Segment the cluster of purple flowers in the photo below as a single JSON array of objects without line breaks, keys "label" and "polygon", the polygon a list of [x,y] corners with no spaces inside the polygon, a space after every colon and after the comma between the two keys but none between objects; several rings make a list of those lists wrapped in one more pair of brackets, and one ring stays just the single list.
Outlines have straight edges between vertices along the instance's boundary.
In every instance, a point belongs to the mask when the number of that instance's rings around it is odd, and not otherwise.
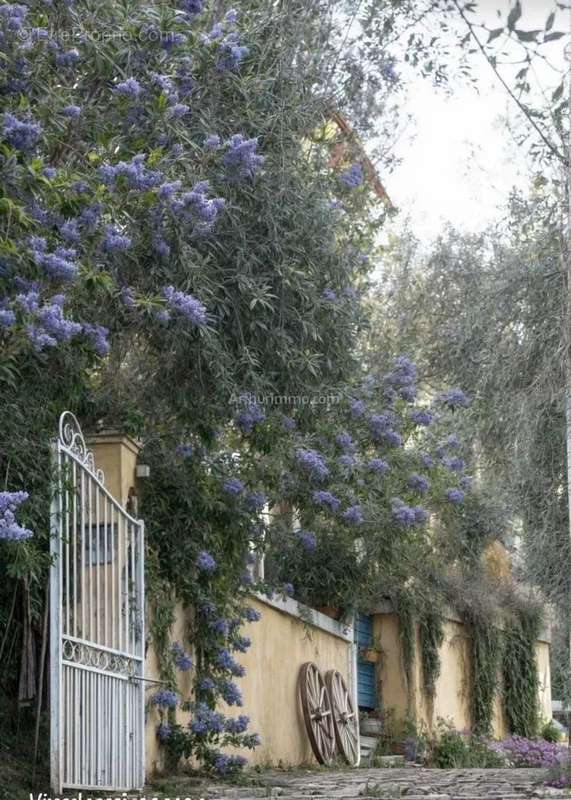
[{"label": "cluster of purple flowers", "polygon": [[42,127],[39,123],[29,120],[22,120],[7,111],[3,118],[3,123],[2,134],[5,141],[13,147],[22,151],[28,152],[34,149],[40,138],[43,132]]},{"label": "cluster of purple flowers", "polygon": [[455,472],[459,472],[463,470],[466,466],[466,462],[461,458],[457,456],[453,456],[449,457],[446,456],[442,458],[442,462],[445,467],[451,471]]},{"label": "cluster of purple flowers", "polygon": [[244,483],[240,479],[236,478],[227,478],[223,484],[223,489],[225,493],[233,497],[237,497],[243,492],[244,488]]},{"label": "cluster of purple flowers", "polygon": [[166,300],[170,311],[179,315],[197,327],[206,325],[207,321],[206,308],[201,302],[191,295],[181,291],[175,290],[173,286],[168,286],[163,289],[163,296]]},{"label": "cluster of purple flowers", "polygon": [[171,210],[175,216],[193,225],[194,232],[202,235],[211,231],[217,219],[218,215],[225,205],[225,201],[222,197],[209,198],[207,194],[209,187],[208,181],[200,181],[193,186],[191,190],[179,193],[180,185],[178,181],[163,185],[159,191],[159,196],[162,200],[166,200]]},{"label": "cluster of purple flowers", "polygon": [[218,72],[234,71],[238,69],[242,61],[247,55],[249,51],[246,46],[240,45],[238,33],[234,31],[227,34],[220,43],[216,68]]},{"label": "cluster of purple flowers", "polygon": [[66,281],[71,280],[76,276],[78,269],[75,259],[77,254],[75,250],[59,246],[51,253],[48,252],[48,247],[46,239],[42,237],[34,236],[28,240],[28,245],[34,262],[46,272],[53,279]]},{"label": "cluster of purple flowers", "polygon": [[409,476],[408,481],[408,486],[413,490],[423,494],[427,492],[430,486],[429,480],[424,476],[417,473],[414,473]]},{"label": "cluster of purple flowers", "polygon": [[353,452],[355,449],[355,445],[351,436],[347,431],[343,431],[336,435],[335,439],[337,443],[344,451]]},{"label": "cluster of purple flowers", "polygon": [[411,412],[410,417],[413,423],[419,426],[429,426],[434,420],[434,413],[427,409],[418,409]]},{"label": "cluster of purple flowers", "polygon": [[109,330],[104,326],[97,324],[83,323],[83,331],[91,342],[93,348],[98,355],[103,356],[109,352],[110,348],[108,340]]},{"label": "cluster of purple flowers", "polygon": [[394,519],[403,526],[408,527],[425,522],[428,516],[426,510],[419,506],[414,507],[408,506],[401,498],[394,498],[391,504],[391,508]]},{"label": "cluster of purple flowers", "polygon": [[367,410],[367,407],[364,401],[360,400],[353,400],[350,405],[350,413],[353,418],[359,418],[364,416]]},{"label": "cluster of purple flowers", "polygon": [[340,506],[340,500],[330,492],[321,490],[319,491],[314,491],[312,496],[314,502],[318,505],[328,507],[331,511],[336,512]]},{"label": "cluster of purple flowers", "polygon": [[346,510],[342,515],[344,520],[348,523],[358,525],[364,523],[364,516],[361,507],[358,505],[353,505]]},{"label": "cluster of purple flowers", "polygon": [[170,737],[172,733],[172,729],[170,725],[164,722],[158,725],[157,732],[157,736],[160,742],[163,743],[167,741]]},{"label": "cluster of purple flowers", "polygon": [[171,647],[171,652],[174,658],[174,662],[177,668],[181,671],[187,671],[193,668],[193,661],[189,654],[185,651],[180,642],[174,642]]},{"label": "cluster of purple flowers", "polygon": [[249,717],[245,715],[240,715],[235,718],[227,718],[225,725],[225,731],[230,734],[235,735],[244,733],[247,729],[249,725],[250,721]]},{"label": "cluster of purple flowers", "polygon": [[143,92],[143,88],[137,80],[131,77],[117,84],[114,88],[114,90],[117,95],[131,99],[138,99]]},{"label": "cluster of purple flowers", "polygon": [[238,755],[229,755],[222,753],[216,753],[213,757],[213,767],[216,772],[221,775],[226,775],[240,769],[247,764],[247,760],[245,757]]},{"label": "cluster of purple flowers", "polygon": [[328,302],[333,302],[337,300],[337,295],[335,291],[330,288],[325,288],[322,293],[322,299]]},{"label": "cluster of purple flowers", "polygon": [[235,636],[232,642],[232,647],[234,651],[245,653],[250,648],[252,643],[250,637],[239,636]]},{"label": "cluster of purple flowers", "polygon": [[388,462],[380,458],[374,458],[369,461],[367,465],[369,470],[378,474],[382,475],[386,474],[390,470],[390,466]]},{"label": "cluster of purple flowers", "polygon": [[305,448],[298,448],[295,453],[296,462],[308,473],[317,480],[322,480],[329,475],[329,470],[322,455],[313,449]]},{"label": "cluster of purple flowers", "polygon": [[244,620],[251,623],[254,622],[258,622],[261,618],[261,614],[257,610],[250,606],[246,606],[242,613]]},{"label": "cluster of purple flowers", "polygon": [[120,184],[125,184],[128,188],[140,191],[146,191],[157,186],[164,180],[164,176],[160,171],[148,169],[145,165],[146,158],[146,154],[138,154],[132,158],[130,162],[126,162],[122,161],[113,166],[109,165],[104,165],[99,168],[99,174],[104,183],[109,186]]},{"label": "cluster of purple flowers", "polygon": [[568,749],[556,743],[549,742],[543,739],[529,739],[517,735],[513,735],[507,739],[497,742],[491,742],[490,747],[496,752],[505,757],[512,767],[522,767],[541,768],[557,766],[568,758]]},{"label": "cluster of purple flowers", "polygon": [[201,13],[204,7],[204,0],[179,0],[179,5],[181,9],[191,16],[195,16]]},{"label": "cluster of purple flowers", "polygon": [[224,701],[229,705],[243,706],[243,700],[241,692],[234,682],[230,681],[222,681],[219,687],[220,693]]},{"label": "cluster of purple flowers", "polygon": [[464,501],[465,497],[465,493],[462,489],[453,487],[446,489],[445,494],[446,498],[453,504],[460,504]]},{"label": "cluster of purple flowers", "polygon": [[349,189],[355,189],[362,185],[364,178],[364,174],[362,166],[359,164],[353,164],[339,176],[340,181]]},{"label": "cluster of purple flowers", "polygon": [[172,690],[164,688],[156,692],[151,699],[151,704],[164,708],[174,708],[178,704],[179,698],[178,694]]},{"label": "cluster of purple flowers", "polygon": [[383,380],[386,386],[407,402],[413,402],[416,397],[417,391],[415,383],[417,378],[417,369],[415,364],[406,356],[396,356],[393,361],[393,367],[391,371],[383,376]]},{"label": "cluster of purple flowers", "polygon": [[196,560],[196,565],[200,572],[207,574],[211,574],[216,571],[217,567],[217,563],[210,553],[204,550],[199,553],[199,554]]},{"label": "cluster of purple flowers", "polygon": [[102,248],[105,253],[119,253],[124,252],[130,249],[132,245],[132,241],[131,237],[121,232],[121,231],[117,226],[111,225],[106,225],[102,244]]},{"label": "cluster of purple flowers", "polygon": [[317,546],[317,540],[315,534],[306,530],[300,529],[295,532],[296,537],[303,546],[305,550],[310,551],[314,551]]},{"label": "cluster of purple flowers", "polygon": [[256,425],[265,421],[266,416],[262,408],[254,401],[253,401],[246,404],[244,408],[239,412],[235,418],[235,423],[242,431],[242,432],[247,434],[251,433]]},{"label": "cluster of purple flowers", "polygon": [[224,731],[225,719],[223,714],[212,709],[205,703],[200,702],[195,705],[193,719],[189,722],[189,727],[192,732],[199,735],[212,734],[219,734]]},{"label": "cluster of purple flowers", "polygon": [[266,495],[261,491],[255,491],[248,494],[246,498],[246,506],[250,509],[254,511],[259,511],[263,510],[266,505],[268,501]]},{"label": "cluster of purple flowers", "polygon": [[238,663],[226,648],[222,648],[217,652],[216,663],[218,668],[229,672],[236,677],[242,677],[245,673],[244,667]]},{"label": "cluster of purple flowers", "polygon": [[176,448],[176,454],[182,458],[191,458],[196,450],[193,445],[189,443],[180,443]]},{"label": "cluster of purple flowers", "polygon": [[454,387],[439,395],[437,399],[437,402],[453,410],[468,406],[469,400],[460,388]]},{"label": "cluster of purple flowers", "polygon": [[232,173],[233,177],[240,178],[245,178],[252,177],[257,173],[264,163],[264,157],[257,153],[258,142],[257,138],[246,139],[242,134],[234,134],[225,144],[227,149],[223,159],[223,163]]},{"label": "cluster of purple flowers", "polygon": [[[71,321],[64,316],[63,308],[65,301],[65,295],[57,295],[52,298],[50,303],[39,306],[37,293],[29,292],[28,299],[35,295],[36,301],[34,324],[27,325],[27,334],[36,351],[41,351],[47,347],[53,347],[60,343],[69,341],[83,330],[83,326],[79,323]],[[27,308],[35,303],[31,298]]]},{"label": "cluster of purple flowers", "polygon": [[15,514],[20,505],[28,499],[28,493],[23,491],[13,492],[0,491],[0,540],[22,541],[29,538],[34,534],[30,530],[25,528],[18,523],[16,519]]}]

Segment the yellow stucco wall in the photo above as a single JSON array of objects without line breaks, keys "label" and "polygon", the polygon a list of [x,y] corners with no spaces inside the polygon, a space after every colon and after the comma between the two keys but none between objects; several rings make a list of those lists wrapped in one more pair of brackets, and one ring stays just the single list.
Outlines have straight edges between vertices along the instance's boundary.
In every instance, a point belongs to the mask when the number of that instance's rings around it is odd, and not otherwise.
[{"label": "yellow stucco wall", "polygon": [[[451,722],[457,730],[471,730],[471,720],[469,702],[471,683],[471,665],[469,636],[464,625],[456,619],[446,619],[444,627],[444,639],[440,650],[441,670],[436,686],[434,701],[429,703],[422,689],[422,676],[420,659],[415,659],[410,694],[407,690],[402,654],[398,616],[394,613],[374,614],[374,638],[379,644],[381,655],[377,672],[380,695],[384,710],[393,709],[397,719],[403,719],[409,712],[421,724],[432,731],[440,718]],[[551,687],[549,653],[550,649],[547,641],[541,640],[536,643],[536,654],[540,679],[539,705],[544,719],[551,719]],[[494,738],[502,738],[509,734],[500,691],[494,700],[493,733]],[[417,653],[419,647],[417,630]]]},{"label": "yellow stucco wall", "polygon": [[[261,621],[245,626],[244,633],[252,639],[251,649],[240,657],[240,661],[246,667],[247,675],[238,682],[244,698],[244,707],[241,711],[251,717],[251,730],[260,733],[262,744],[256,750],[243,752],[251,764],[274,764],[293,765],[317,763],[312,753],[305,731],[298,702],[297,683],[299,668],[307,661],[314,661],[323,673],[330,669],[339,670],[350,687],[351,643],[328,632],[305,623],[300,619],[254,597],[251,603],[262,615]],[[241,709],[225,709],[228,714],[237,714]]]}]

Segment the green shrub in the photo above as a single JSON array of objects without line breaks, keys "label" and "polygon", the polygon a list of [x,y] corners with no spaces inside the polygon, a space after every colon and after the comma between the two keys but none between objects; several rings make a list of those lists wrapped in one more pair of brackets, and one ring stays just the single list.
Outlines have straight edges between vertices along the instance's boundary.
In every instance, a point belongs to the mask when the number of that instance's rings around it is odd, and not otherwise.
[{"label": "green shrub", "polygon": [[555,725],[553,720],[548,720],[542,727],[540,731],[540,736],[548,742],[555,743],[559,742],[561,735],[559,730]]},{"label": "green shrub", "polygon": [[456,768],[491,768],[505,766],[505,762],[501,755],[493,751],[486,740],[478,737],[471,737],[459,732],[445,723],[441,723],[439,737],[433,746],[432,755],[432,767],[445,769]]}]

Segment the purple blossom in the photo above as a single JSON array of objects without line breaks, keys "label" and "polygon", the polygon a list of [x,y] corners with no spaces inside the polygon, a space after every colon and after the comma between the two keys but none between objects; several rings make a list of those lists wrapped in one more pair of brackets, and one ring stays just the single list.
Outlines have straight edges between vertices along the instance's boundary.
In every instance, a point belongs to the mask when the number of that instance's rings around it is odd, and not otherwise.
[{"label": "purple blossom", "polygon": [[353,400],[350,405],[350,413],[354,418],[358,418],[364,416],[367,410],[366,404],[361,400]]},{"label": "purple blossom", "polygon": [[167,301],[169,309],[183,317],[193,325],[199,327],[207,324],[206,308],[201,302],[191,295],[183,292],[175,290],[173,286],[167,286],[163,291],[163,295]]},{"label": "purple blossom", "polygon": [[100,356],[104,356],[109,352],[110,348],[108,340],[109,330],[102,325],[96,324],[83,323],[83,331],[89,339],[96,353]]},{"label": "purple blossom", "polygon": [[115,253],[124,252],[130,249],[132,245],[132,239],[127,235],[121,233],[121,232],[116,226],[108,225],[105,230],[105,234],[102,245],[102,249],[106,252],[111,253]]},{"label": "purple blossom", "polygon": [[234,659],[229,650],[223,648],[218,651],[216,658],[216,664],[221,670],[225,670],[238,677],[241,677],[245,672],[244,668]]},{"label": "purple blossom", "polygon": [[237,414],[234,421],[237,426],[241,429],[243,433],[250,434],[256,425],[265,421],[266,416],[262,408],[254,401],[245,404],[244,408]]},{"label": "purple blossom", "polygon": [[410,507],[401,498],[394,498],[391,503],[391,509],[394,519],[399,523],[406,527],[410,527],[417,523],[426,521],[427,515],[425,510],[421,507]]},{"label": "purple blossom", "polygon": [[250,623],[259,621],[261,618],[261,614],[255,608],[248,606],[243,610],[243,615],[245,620]]},{"label": "purple blossom", "polygon": [[62,109],[62,114],[69,118],[76,118],[80,116],[82,112],[81,106],[71,104],[66,106]]},{"label": "purple blossom", "polygon": [[170,201],[170,207],[175,215],[193,224],[196,232],[204,234],[212,229],[217,219],[219,212],[225,207],[225,201],[222,197],[209,199],[206,194],[209,188],[208,181],[198,181],[191,190],[183,193]]},{"label": "purple blossom", "polygon": [[76,65],[80,58],[80,52],[75,48],[66,51],[64,50],[59,50],[56,55],[56,64],[59,66],[70,69],[73,69]]},{"label": "purple blossom", "polygon": [[244,483],[240,479],[232,477],[225,480],[223,484],[223,489],[225,493],[233,497],[236,497],[242,493],[244,489]]},{"label": "purple blossom", "polygon": [[460,478],[459,483],[460,488],[468,492],[472,487],[472,483],[473,479],[472,476],[465,475]]},{"label": "purple blossom", "polygon": [[469,402],[468,398],[460,388],[454,387],[441,394],[437,398],[437,402],[453,410],[467,406]]},{"label": "purple blossom", "polygon": [[78,267],[74,260],[76,257],[76,250],[59,246],[51,253],[47,253],[47,241],[42,237],[31,237],[28,242],[35,263],[40,267],[52,278],[62,280],[70,280],[74,278],[78,271]]},{"label": "purple blossom", "polygon": [[295,460],[300,466],[318,480],[322,480],[329,475],[329,470],[322,455],[313,449],[305,448],[300,448],[295,453]]},{"label": "purple blossom", "polygon": [[360,505],[353,505],[346,510],[342,515],[345,521],[351,524],[359,525],[364,522],[364,516]]},{"label": "purple blossom", "polygon": [[345,453],[338,458],[338,463],[342,468],[347,469],[351,469],[357,465],[357,461],[355,457],[349,453]]},{"label": "purple blossom", "polygon": [[166,723],[161,723],[157,729],[157,736],[160,742],[164,743],[169,739],[172,733],[172,727]]},{"label": "purple blossom", "polygon": [[142,94],[143,90],[140,84],[136,79],[131,77],[117,84],[114,89],[115,93],[121,96],[130,98],[131,99],[137,99]]},{"label": "purple blossom", "polygon": [[223,617],[219,617],[209,621],[208,625],[211,630],[216,633],[223,636],[227,636],[229,632],[229,621]]},{"label": "purple blossom", "polygon": [[201,13],[204,7],[204,0],[179,0],[179,4],[182,9],[189,15],[193,16],[197,15]]},{"label": "purple blossom", "polygon": [[176,446],[176,454],[183,458],[191,458],[196,450],[193,445],[189,443],[182,443]]},{"label": "purple blossom", "polygon": [[7,328],[15,324],[16,320],[16,316],[13,310],[6,308],[0,308],[0,327]]},{"label": "purple blossom", "polygon": [[28,493],[23,491],[15,492],[0,491],[0,540],[22,541],[33,536],[33,533],[19,524],[16,519],[15,514],[20,505],[28,499]]},{"label": "purple blossom", "polygon": [[226,35],[219,45],[219,54],[216,66],[218,72],[234,71],[238,69],[242,61],[247,55],[249,51],[248,48],[239,44],[238,34],[233,32]]},{"label": "purple blossom", "polygon": [[175,119],[179,119],[186,115],[190,111],[190,107],[188,105],[181,103],[176,103],[170,107],[167,112],[167,115]]},{"label": "purple blossom", "polygon": [[221,696],[228,705],[243,706],[243,701],[242,694],[234,682],[230,681],[224,681],[219,687]]},{"label": "purple blossom", "polygon": [[259,170],[264,162],[264,157],[256,153],[258,142],[258,138],[246,139],[242,134],[234,134],[225,144],[227,150],[223,159],[223,164],[232,171],[233,175],[239,178],[253,177]]},{"label": "purple blossom", "polygon": [[205,703],[197,703],[194,712],[193,719],[189,722],[189,727],[192,732],[196,734],[202,735],[210,733],[219,734],[223,732],[225,723],[224,715],[212,709]]},{"label": "purple blossom", "polygon": [[443,457],[442,461],[445,467],[451,471],[458,472],[465,468],[466,462],[462,458],[455,456],[451,457]]},{"label": "purple blossom", "polygon": [[174,642],[171,647],[171,652],[174,658],[174,662],[177,668],[181,671],[187,671],[193,668],[193,661],[189,654],[185,651],[180,642]]},{"label": "purple blossom", "polygon": [[250,723],[250,718],[245,715],[241,715],[236,718],[227,718],[225,725],[225,731],[230,734],[240,734],[244,733],[247,729]]},{"label": "purple blossom", "polygon": [[401,435],[397,432],[392,430],[388,430],[383,433],[383,438],[388,445],[396,447],[399,447],[403,445],[403,439]]},{"label": "purple blossom", "polygon": [[322,293],[322,297],[324,301],[331,302],[337,300],[337,295],[334,290],[333,290],[329,288],[325,288]]},{"label": "purple blossom", "polygon": [[419,455],[419,458],[424,467],[429,469],[433,467],[435,463],[434,458],[430,454],[422,451]]},{"label": "purple blossom", "polygon": [[283,592],[286,597],[293,597],[294,593],[294,585],[288,582],[283,585]]},{"label": "purple blossom", "polygon": [[201,551],[198,556],[196,560],[196,565],[199,570],[200,571],[207,574],[212,574],[217,568],[217,564],[215,560],[209,552],[205,551]]},{"label": "purple blossom", "polygon": [[128,162],[121,161],[114,165],[104,165],[99,168],[98,172],[104,183],[111,186],[116,185],[119,181],[125,184],[129,188],[139,191],[147,191],[161,184],[164,180],[164,176],[160,171],[148,169],[145,165],[146,158],[146,154],[137,154]]},{"label": "purple blossom", "polygon": [[342,431],[336,435],[335,439],[337,444],[345,451],[351,452],[355,450],[355,445],[351,436],[347,431]]},{"label": "purple blossom", "polygon": [[244,653],[250,648],[252,643],[249,637],[240,636],[236,636],[232,642],[232,648],[236,651]]},{"label": "purple blossom", "polygon": [[259,491],[255,491],[247,495],[246,500],[246,505],[251,509],[255,511],[259,511],[263,510],[266,505],[268,501],[266,496],[263,492]]},{"label": "purple blossom", "polygon": [[465,493],[462,489],[458,488],[448,488],[445,492],[445,496],[451,503],[455,504],[459,504],[463,502],[465,498]]},{"label": "purple blossom", "polygon": [[339,509],[340,505],[340,500],[331,493],[332,492],[325,491],[314,491],[312,496],[314,502],[318,505],[328,507],[331,511],[335,512]]},{"label": "purple blossom", "polygon": [[427,492],[430,486],[429,480],[424,476],[417,473],[414,473],[409,476],[408,481],[408,486],[413,490],[423,494]]},{"label": "purple blossom", "polygon": [[178,694],[170,689],[162,688],[155,693],[151,699],[151,704],[164,708],[174,708],[178,704],[179,698]]},{"label": "purple blossom", "polygon": [[369,461],[368,465],[368,469],[378,474],[382,475],[389,471],[390,467],[389,463],[384,460],[380,458],[374,458]]},{"label": "purple blossom", "polygon": [[347,188],[352,189],[358,188],[363,183],[364,177],[362,165],[357,163],[352,165],[339,176],[339,179]]},{"label": "purple blossom", "polygon": [[316,537],[314,533],[306,530],[301,529],[294,532],[297,538],[306,551],[314,551],[317,546],[317,541]]},{"label": "purple blossom", "polygon": [[233,24],[237,22],[238,17],[238,13],[237,9],[233,8],[231,8],[226,12],[225,17],[225,19],[228,23]]},{"label": "purple blossom", "polygon": [[284,415],[281,419],[281,422],[283,429],[290,432],[296,429],[296,423],[294,419],[288,416]]},{"label": "purple blossom", "polygon": [[3,138],[11,145],[17,149],[28,152],[34,149],[44,131],[39,123],[28,120],[22,120],[7,111],[3,118]]},{"label": "purple blossom", "polygon": [[71,219],[63,222],[59,227],[60,233],[65,240],[75,243],[79,241],[81,237],[79,226],[79,220],[75,219]]},{"label": "purple blossom", "polygon": [[215,149],[219,147],[221,142],[220,136],[216,134],[210,134],[204,141],[204,146],[208,149]]},{"label": "purple blossom", "polygon": [[218,752],[213,756],[213,767],[216,772],[221,775],[225,775],[229,773],[234,772],[246,765],[247,761],[243,756],[237,755],[229,755]]},{"label": "purple blossom", "polygon": [[201,678],[199,682],[199,686],[200,690],[205,692],[212,691],[216,688],[216,682],[211,678],[206,676],[206,677]]},{"label": "purple blossom", "polygon": [[434,420],[434,414],[427,409],[419,409],[411,412],[410,417],[413,423],[420,426],[429,426]]}]

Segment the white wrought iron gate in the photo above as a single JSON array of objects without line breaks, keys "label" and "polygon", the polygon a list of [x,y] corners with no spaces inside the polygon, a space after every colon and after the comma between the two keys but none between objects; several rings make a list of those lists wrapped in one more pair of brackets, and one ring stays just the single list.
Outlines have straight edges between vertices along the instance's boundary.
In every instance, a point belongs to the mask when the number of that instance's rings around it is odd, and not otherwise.
[{"label": "white wrought iron gate", "polygon": [[103,474],[97,470],[76,418],[67,411],[60,419],[59,437],[53,446],[53,460],[56,467],[56,484],[52,506],[50,633],[51,780],[53,790],[60,793],[63,788],[95,788],[125,791],[142,788],[144,784],[144,533],[143,524],[131,516],[105,487]]}]

